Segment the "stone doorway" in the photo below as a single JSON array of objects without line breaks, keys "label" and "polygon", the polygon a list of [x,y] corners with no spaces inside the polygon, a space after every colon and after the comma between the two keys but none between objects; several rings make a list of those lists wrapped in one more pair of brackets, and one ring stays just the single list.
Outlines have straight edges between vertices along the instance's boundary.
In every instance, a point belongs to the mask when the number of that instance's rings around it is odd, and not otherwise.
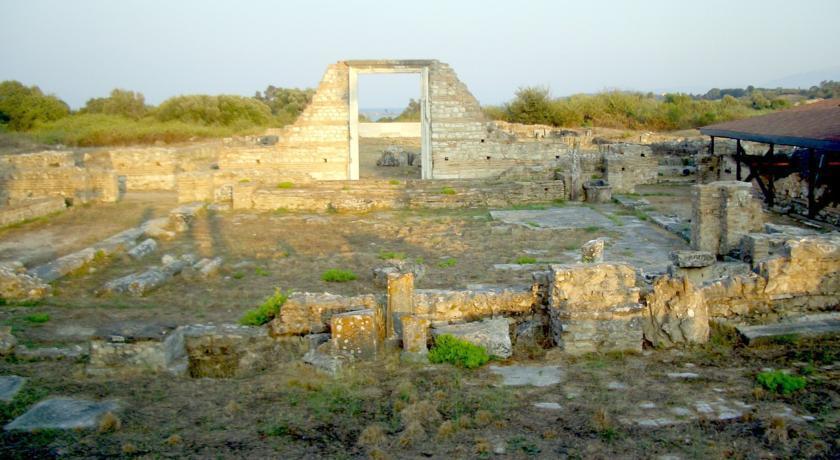
[{"label": "stone doorway", "polygon": [[432,179],[431,139],[429,93],[429,66],[427,61],[348,61],[349,71],[349,143],[350,159],[348,167],[348,179],[353,180],[358,180],[360,176],[360,156],[359,141],[360,137],[358,80],[360,74],[420,74],[420,141],[421,179]]}]

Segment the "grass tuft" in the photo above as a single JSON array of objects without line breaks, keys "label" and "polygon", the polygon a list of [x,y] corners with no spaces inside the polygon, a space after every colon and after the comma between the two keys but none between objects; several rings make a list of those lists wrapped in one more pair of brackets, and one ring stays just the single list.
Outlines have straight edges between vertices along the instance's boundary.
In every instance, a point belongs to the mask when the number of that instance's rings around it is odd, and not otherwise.
[{"label": "grass tuft", "polygon": [[333,268],[325,271],[321,277],[322,280],[328,282],[346,282],[356,280],[357,278],[356,274],[352,270],[338,269]]},{"label": "grass tuft", "polygon": [[378,257],[382,260],[403,260],[407,258],[406,254],[404,252],[386,251],[381,251]]},{"label": "grass tuft", "polygon": [[454,195],[457,193],[455,189],[451,187],[443,187],[440,192],[441,194],[446,195]]},{"label": "grass tuft", "polygon": [[522,265],[527,264],[533,264],[537,262],[537,259],[533,257],[527,256],[521,256],[516,258],[515,263],[518,264]]},{"label": "grass tuft", "polygon": [[457,338],[451,335],[446,334],[438,336],[435,340],[435,346],[429,351],[428,358],[431,363],[449,363],[462,368],[473,369],[481,366],[487,363],[490,359],[486,350],[482,347],[478,346]]},{"label": "grass tuft", "polygon": [[456,258],[448,258],[438,263],[438,267],[443,268],[448,268],[453,267],[458,264],[456,263],[458,262]]},{"label": "grass tuft", "polygon": [[47,323],[50,319],[50,315],[46,313],[34,313],[23,318],[30,323],[39,324]]},{"label": "grass tuft", "polygon": [[259,326],[267,323],[273,319],[279,312],[282,306],[288,298],[289,293],[276,288],[274,294],[267,298],[261,305],[254,309],[246,311],[244,315],[240,318],[239,323],[248,326]]},{"label": "grass tuft", "polygon": [[277,184],[277,188],[280,189],[289,189],[294,188],[294,183],[289,181],[285,181]]},{"label": "grass tuft", "polygon": [[787,395],[805,388],[807,380],[803,377],[789,375],[781,371],[767,371],[757,374],[756,381],[766,389],[773,392],[778,392]]}]

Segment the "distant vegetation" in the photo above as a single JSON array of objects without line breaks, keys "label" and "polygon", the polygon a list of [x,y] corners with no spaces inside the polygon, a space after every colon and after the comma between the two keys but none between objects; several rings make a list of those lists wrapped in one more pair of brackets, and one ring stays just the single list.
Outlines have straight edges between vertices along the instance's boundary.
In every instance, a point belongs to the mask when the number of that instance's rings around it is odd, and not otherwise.
[{"label": "distant vegetation", "polygon": [[159,142],[172,143],[204,138],[214,138],[257,133],[269,127],[281,127],[293,122],[309,103],[314,93],[313,89],[290,89],[271,86],[252,97],[229,95],[188,95],[172,97],[156,107],[147,105],[142,93],[115,88],[108,97],[92,98],[78,111],[72,113],[67,104],[55,96],[45,94],[36,86],[28,87],[16,81],[0,82],[0,132],[12,131],[26,135],[39,142],[77,146],[144,144]]},{"label": "distant vegetation", "polygon": [[557,98],[551,97],[547,88],[539,87],[528,87],[518,90],[513,100],[501,106],[490,106],[483,109],[490,118],[518,123],[551,125],[561,127],[588,127],[592,126],[623,129],[639,129],[663,131],[694,128],[714,123],[753,116],[788,107],[794,103],[806,99],[840,97],[840,82],[826,81],[807,90],[789,89],[759,89],[751,86],[745,89],[712,89],[704,95],[668,94],[660,97],[650,93],[614,91]]},{"label": "distant vegetation", "polygon": [[[281,127],[293,122],[311,101],[314,89],[281,88],[270,86],[251,97],[228,95],[188,95],[172,97],[156,107],[146,104],[142,93],[116,88],[106,97],[92,98],[78,111],[71,111],[66,103],[54,95],[45,94],[36,86],[28,86],[16,81],[0,82],[0,132],[11,132],[38,142],[76,146],[89,146],[184,142],[198,139],[260,133],[269,127]],[[717,122],[752,116],[787,107],[804,99],[840,97],[840,82],[826,81],[809,89],[715,88],[702,95],[672,94],[661,96],[645,93],[614,91],[558,98],[551,97],[547,88],[531,87],[519,89],[512,101],[502,106],[483,108],[490,118],[513,122],[571,127],[593,126],[624,129],[640,129],[660,131],[693,128]],[[411,98],[407,107],[398,116],[377,120],[381,122],[420,121],[420,102]]]},{"label": "distant vegetation", "polygon": [[420,102],[412,98],[409,102],[407,107],[398,115],[394,117],[385,117],[379,118],[376,122],[420,122],[420,113],[421,109]]}]

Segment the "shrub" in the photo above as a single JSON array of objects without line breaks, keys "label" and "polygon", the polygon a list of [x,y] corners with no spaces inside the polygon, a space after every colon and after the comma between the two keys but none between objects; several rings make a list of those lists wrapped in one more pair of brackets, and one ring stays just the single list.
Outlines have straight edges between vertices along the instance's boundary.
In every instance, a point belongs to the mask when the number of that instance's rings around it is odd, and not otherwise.
[{"label": "shrub", "polygon": [[146,115],[147,110],[144,97],[142,93],[119,89],[113,89],[108,97],[104,98],[95,98],[89,99],[79,113],[97,113],[113,115],[117,115],[136,120],[141,118]]},{"label": "shrub", "polygon": [[206,95],[187,95],[173,97],[160,104],[153,116],[160,121],[178,121],[206,126],[267,126],[272,118],[270,108],[262,102],[253,98],[231,95],[210,96]]},{"label": "shrub", "polygon": [[428,357],[430,362],[435,363],[448,363],[469,369],[477,368],[488,362],[490,358],[488,354],[484,348],[470,343],[447,334],[436,336],[434,346],[429,352]]},{"label": "shrub", "polygon": [[757,374],[756,381],[765,388],[770,391],[777,392],[787,395],[806,387],[806,378],[798,376],[792,376],[781,371],[767,371]]},{"label": "shrub", "polygon": [[406,254],[403,252],[386,251],[382,251],[379,255],[379,259],[386,260],[394,259],[401,260],[406,259]]},{"label": "shrub", "polygon": [[516,264],[532,264],[537,262],[537,259],[533,257],[525,256],[521,256],[516,259]]},{"label": "shrub", "polygon": [[50,318],[49,314],[45,313],[35,313],[37,314],[32,314],[25,317],[24,319],[30,323],[41,324],[48,322]]},{"label": "shrub", "polygon": [[18,81],[5,81],[0,84],[0,126],[7,125],[9,129],[20,131],[28,130],[41,123],[57,120],[69,115],[69,107],[65,102],[52,95],[46,95],[36,86],[27,87]]},{"label": "shrub", "polygon": [[282,306],[288,298],[288,292],[283,292],[280,288],[276,288],[274,294],[265,299],[261,305],[254,309],[249,310],[240,318],[239,323],[243,325],[254,326],[259,326],[267,323],[273,319],[279,312]]},{"label": "shrub", "polygon": [[443,261],[439,262],[438,265],[441,268],[447,268],[455,266],[457,263],[457,259],[453,258],[448,258]]},{"label": "shrub", "polygon": [[457,193],[455,189],[451,187],[443,187],[440,193],[444,195],[454,195]]},{"label": "shrub", "polygon": [[356,280],[357,278],[356,274],[352,270],[338,269],[329,269],[322,274],[321,279],[327,282],[346,282]]}]

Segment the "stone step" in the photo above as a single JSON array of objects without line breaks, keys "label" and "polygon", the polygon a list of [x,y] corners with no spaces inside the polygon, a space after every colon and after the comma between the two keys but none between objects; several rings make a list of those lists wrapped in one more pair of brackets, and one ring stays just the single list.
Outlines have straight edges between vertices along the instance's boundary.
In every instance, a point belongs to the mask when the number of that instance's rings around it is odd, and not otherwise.
[{"label": "stone step", "polygon": [[840,334],[840,312],[834,313],[807,315],[792,321],[765,325],[740,325],[735,327],[737,331],[747,344],[752,345],[771,341],[775,338],[790,336],[796,336],[813,337]]}]

